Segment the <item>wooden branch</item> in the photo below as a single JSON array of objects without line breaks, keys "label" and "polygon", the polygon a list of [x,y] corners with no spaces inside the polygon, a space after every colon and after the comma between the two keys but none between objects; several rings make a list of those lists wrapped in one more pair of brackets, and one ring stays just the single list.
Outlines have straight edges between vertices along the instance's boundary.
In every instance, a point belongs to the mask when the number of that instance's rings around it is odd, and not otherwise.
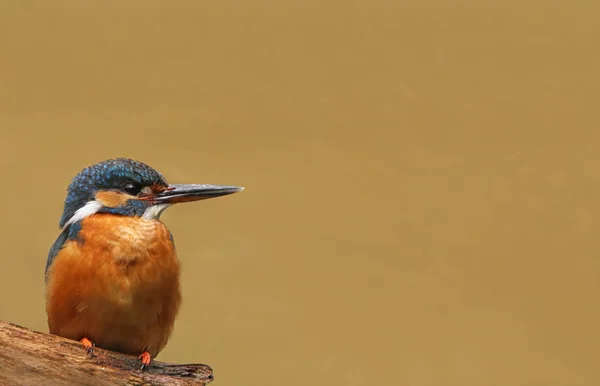
[{"label": "wooden branch", "polygon": [[213,380],[212,370],[209,365],[197,364],[179,365],[153,361],[150,368],[140,371],[140,360],[136,357],[96,348],[92,358],[88,356],[81,343],[56,336],[34,331],[13,324],[0,322],[0,385],[161,385],[206,385]]}]

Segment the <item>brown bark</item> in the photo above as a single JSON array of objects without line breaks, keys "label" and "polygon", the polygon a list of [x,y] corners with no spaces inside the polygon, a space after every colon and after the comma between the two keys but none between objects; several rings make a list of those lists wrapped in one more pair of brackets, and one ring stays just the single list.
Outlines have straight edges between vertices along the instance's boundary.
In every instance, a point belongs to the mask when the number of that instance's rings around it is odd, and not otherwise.
[{"label": "brown bark", "polygon": [[0,322],[0,385],[18,386],[23,385],[178,385],[206,385],[213,379],[211,366],[200,364],[191,364],[179,365],[153,361],[150,368],[140,371],[140,360],[135,357],[98,348],[94,349],[93,358],[88,356],[81,343],[56,336],[34,331],[13,324]]}]

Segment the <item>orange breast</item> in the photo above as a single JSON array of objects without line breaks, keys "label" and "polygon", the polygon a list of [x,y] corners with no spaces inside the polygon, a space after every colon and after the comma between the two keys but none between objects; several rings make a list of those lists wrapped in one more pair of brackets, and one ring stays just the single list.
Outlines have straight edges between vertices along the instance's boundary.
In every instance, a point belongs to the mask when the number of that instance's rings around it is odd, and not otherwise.
[{"label": "orange breast", "polygon": [[46,290],[46,304],[50,333],[76,340],[86,337],[100,347],[135,355],[147,350],[153,358],[164,348],[171,333],[181,300],[179,278],[180,273],[179,262],[168,230],[162,222],[122,216],[104,215],[93,215],[83,220],[80,235],[81,242],[68,240],[49,269]]}]

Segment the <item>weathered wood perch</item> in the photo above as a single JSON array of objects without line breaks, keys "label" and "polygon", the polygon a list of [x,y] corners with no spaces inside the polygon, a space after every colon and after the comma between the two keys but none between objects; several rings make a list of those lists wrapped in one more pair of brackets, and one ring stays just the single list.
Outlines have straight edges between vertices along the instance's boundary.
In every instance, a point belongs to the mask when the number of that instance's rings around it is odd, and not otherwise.
[{"label": "weathered wood perch", "polygon": [[208,365],[196,364],[176,365],[153,361],[151,367],[141,372],[139,358],[98,348],[94,349],[93,357],[89,358],[81,343],[52,335],[34,331],[13,324],[0,322],[0,385],[18,386],[23,385],[175,385],[206,385],[213,380],[212,370]]}]

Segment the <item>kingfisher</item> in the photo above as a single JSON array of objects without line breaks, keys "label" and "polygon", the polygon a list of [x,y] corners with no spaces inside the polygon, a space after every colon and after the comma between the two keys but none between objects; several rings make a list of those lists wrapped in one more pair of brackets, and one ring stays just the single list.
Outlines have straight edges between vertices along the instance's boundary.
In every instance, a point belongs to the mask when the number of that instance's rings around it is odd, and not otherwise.
[{"label": "kingfisher", "polygon": [[164,210],[175,204],[223,196],[243,191],[244,187],[203,184],[169,184],[160,172],[141,162],[125,158],[116,158],[85,167],[69,184],[59,225],[61,232],[49,251],[45,272],[46,290],[46,309],[50,333],[81,342],[91,357],[95,346],[140,357],[142,370],[150,366],[151,362],[165,346],[172,332],[181,302],[180,267],[172,234],[159,218]]}]

